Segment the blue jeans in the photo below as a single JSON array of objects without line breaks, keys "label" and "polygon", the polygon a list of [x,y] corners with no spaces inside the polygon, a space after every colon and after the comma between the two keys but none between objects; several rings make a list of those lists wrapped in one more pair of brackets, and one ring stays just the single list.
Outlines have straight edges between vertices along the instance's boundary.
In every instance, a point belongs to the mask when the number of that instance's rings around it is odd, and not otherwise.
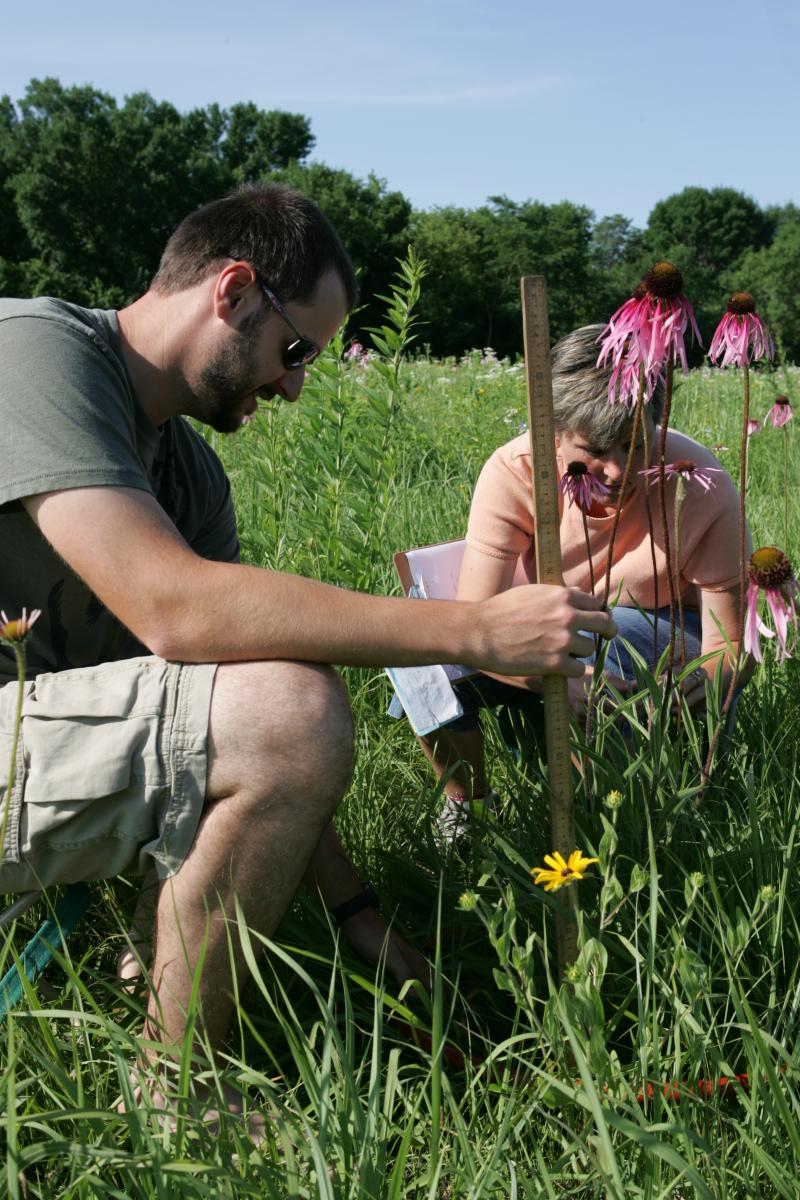
[{"label": "blue jeans", "polygon": [[[618,629],[618,635],[609,643],[604,667],[608,673],[629,680],[635,680],[635,672],[629,646],[637,652],[652,671],[669,644],[670,628],[670,606],[661,607],[655,614],[650,610],[641,611],[635,608],[619,606],[610,611]],[[684,610],[683,621],[687,663],[700,655],[702,638],[700,613],[695,610]],[[680,659],[682,648],[680,631],[676,629],[676,660]],[[657,643],[655,661],[653,655],[653,638],[654,616],[657,629]],[[596,655],[592,654],[580,660],[588,665],[594,663]]]},{"label": "blue jeans", "polygon": [[[631,680],[636,679],[629,646],[636,650],[651,671],[669,643],[669,607],[660,608],[655,615],[657,630],[657,650],[655,662],[653,658],[654,612],[619,606],[611,611],[619,633],[608,644],[605,666],[607,673]],[[454,685],[454,689],[464,709],[463,715],[441,727],[458,732],[468,732],[480,728],[479,710],[483,708],[511,707],[540,720],[542,697],[484,675],[477,675]],[[701,619],[698,611],[684,609],[684,631],[687,662],[699,656],[701,647]],[[595,661],[594,653],[579,660],[589,665]],[[676,636],[680,655],[680,632]]]}]

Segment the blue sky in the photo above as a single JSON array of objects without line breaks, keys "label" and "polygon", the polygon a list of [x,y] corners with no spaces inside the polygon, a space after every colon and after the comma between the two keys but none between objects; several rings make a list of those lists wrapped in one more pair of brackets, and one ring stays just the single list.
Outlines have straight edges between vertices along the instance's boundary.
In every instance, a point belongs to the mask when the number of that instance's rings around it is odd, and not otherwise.
[{"label": "blue sky", "polygon": [[607,5],[577,0],[489,3],[482,0],[406,0],[402,3],[242,0],[226,5],[206,0],[140,0],[136,5],[42,0],[36,5],[3,2],[0,89],[18,100],[30,78],[54,74],[65,84],[87,82],[120,98],[141,89],[184,109],[216,101],[225,106],[241,99],[309,115],[317,142],[312,157],[362,177],[373,171],[420,208],[451,204],[474,208],[494,193],[551,203],[564,199],[588,205],[599,216],[620,212],[643,225],[654,202],[688,185],[736,187],[763,204],[800,202],[800,54],[800,5],[794,0],[673,1],[661,9],[645,0]]}]

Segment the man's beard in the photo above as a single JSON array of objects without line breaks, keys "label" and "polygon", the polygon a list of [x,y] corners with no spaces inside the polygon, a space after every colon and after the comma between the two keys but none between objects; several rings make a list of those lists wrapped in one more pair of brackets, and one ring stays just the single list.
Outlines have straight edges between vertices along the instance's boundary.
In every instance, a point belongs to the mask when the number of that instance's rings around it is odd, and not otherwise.
[{"label": "man's beard", "polygon": [[247,415],[246,404],[258,390],[268,393],[266,388],[258,389],[254,359],[254,348],[262,322],[248,324],[240,328],[240,338],[224,346],[201,370],[197,379],[190,384],[194,399],[192,415],[222,433],[236,432],[245,421]]}]

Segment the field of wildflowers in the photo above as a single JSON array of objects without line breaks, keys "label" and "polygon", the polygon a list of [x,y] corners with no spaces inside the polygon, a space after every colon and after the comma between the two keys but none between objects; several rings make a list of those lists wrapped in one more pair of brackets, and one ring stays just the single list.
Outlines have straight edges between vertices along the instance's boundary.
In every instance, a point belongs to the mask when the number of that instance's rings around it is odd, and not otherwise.
[{"label": "field of wildflowers", "polygon": [[[469,837],[444,848],[434,833],[440,795],[405,724],[385,718],[389,681],[378,671],[346,671],[359,736],[355,776],[336,824],[361,875],[375,885],[384,911],[433,964],[433,990],[396,990],[340,943],[314,896],[300,896],[271,945],[241,926],[254,979],[240,998],[229,1072],[272,1119],[266,1144],[253,1150],[234,1122],[213,1137],[180,1108],[171,1124],[135,1104],[122,1116],[143,995],[121,991],[112,970],[135,895],[125,881],[95,887],[92,908],[43,977],[6,1016],[0,1071],[5,1194],[16,1198],[317,1197],[614,1197],[788,1198],[800,1195],[800,888],[798,878],[800,684],[785,565],[798,559],[797,423],[785,417],[800,383],[799,369],[766,360],[749,370],[748,410],[743,410],[743,371],[705,368],[674,376],[670,423],[713,449],[736,480],[745,446],[745,502],[757,548],[748,577],[757,586],[743,615],[759,660],[730,737],[720,733],[727,690],[719,683],[701,720],[661,704],[659,684],[643,676],[644,707],[627,698],[627,729],[598,709],[589,743],[580,723],[573,728],[574,747],[588,762],[590,797],[576,775],[574,886],[551,887],[562,865],[548,842],[546,776],[537,737],[521,728],[516,752],[493,716],[485,724],[499,810],[476,819]],[[233,481],[246,561],[370,591],[399,593],[391,556],[396,549],[462,536],[476,475],[491,449],[518,433],[526,414],[522,366],[479,350],[459,360],[430,361],[409,351],[418,276],[413,260],[404,269],[370,354],[339,341],[321,361],[296,407],[270,407],[236,438],[213,437]],[[554,916],[571,894],[579,895],[579,956],[558,986]],[[30,916],[1,942],[5,971],[37,922]],[[643,372],[622,364],[637,396]],[[188,1046],[181,1078],[189,1088]]]}]

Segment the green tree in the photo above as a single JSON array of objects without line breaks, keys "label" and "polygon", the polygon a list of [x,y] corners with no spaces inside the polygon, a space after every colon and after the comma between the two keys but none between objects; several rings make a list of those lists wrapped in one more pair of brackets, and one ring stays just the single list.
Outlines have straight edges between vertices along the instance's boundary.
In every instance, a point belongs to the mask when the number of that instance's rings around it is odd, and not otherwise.
[{"label": "green tree", "polygon": [[630,219],[620,214],[613,214],[594,221],[591,228],[590,259],[591,274],[590,283],[594,320],[605,322],[619,306],[631,293],[642,272],[641,267],[643,234]]},{"label": "green tree", "polygon": [[[800,294],[800,210],[790,206],[794,210],[780,220],[777,233],[770,246],[749,251],[726,273],[724,280],[728,292],[739,290],[750,291],[755,297],[759,314],[765,319],[783,354],[794,362],[800,359],[800,306],[797,299]],[[721,308],[725,305],[723,293]]]},{"label": "green tree", "polygon": [[591,211],[567,202],[551,205],[528,201],[520,204],[500,195],[476,210],[446,208],[415,214],[411,238],[430,270],[420,300],[420,316],[428,324],[427,338],[435,354],[456,354],[471,347],[492,347],[501,354],[515,355],[522,350],[519,281],[522,275],[543,274],[547,277],[551,336],[555,339],[582,322],[595,318],[590,247]]},{"label": "green tree", "polygon": [[768,244],[774,232],[774,221],[748,196],[731,188],[715,188],[687,187],[682,191],[658,202],[650,214],[645,233],[646,247],[654,257],[664,257],[666,249],[677,244],[685,246],[698,266],[716,277],[750,249],[758,250]]},{"label": "green tree", "polygon": [[422,285],[419,307],[421,329],[420,342],[429,345],[434,354],[458,354],[468,348],[485,345],[483,315],[477,294],[481,245],[478,232],[465,209],[449,207],[415,212],[410,236],[417,252],[426,265],[427,273]]},{"label": "green tree", "polygon": [[20,295],[67,291],[71,298],[91,304],[118,304],[133,298],[147,286],[169,234],[188,210],[225,192],[241,180],[283,166],[308,150],[312,140],[306,118],[286,113],[261,113],[251,105],[238,105],[227,112],[214,105],[184,113],[141,92],[121,103],[89,86],[64,88],[56,79],[32,80],[17,110],[5,96],[0,105],[0,163],[3,205],[0,209],[0,282]]},{"label": "green tree", "polygon": [[0,260],[8,258],[25,257],[32,251],[18,217],[13,187],[11,181],[16,171],[19,158],[19,149],[17,141],[17,129],[18,117],[11,100],[6,96],[0,98]]},{"label": "green tree", "polygon": [[254,103],[235,103],[224,116],[224,137],[221,148],[223,158],[235,177],[242,182],[249,182],[307,157],[314,145],[309,119],[305,116],[274,110],[260,111]]},{"label": "green tree", "polygon": [[594,221],[592,225],[590,251],[593,265],[600,271],[611,272],[629,262],[633,254],[639,251],[643,232],[637,228],[630,219],[621,214],[613,214]]}]

